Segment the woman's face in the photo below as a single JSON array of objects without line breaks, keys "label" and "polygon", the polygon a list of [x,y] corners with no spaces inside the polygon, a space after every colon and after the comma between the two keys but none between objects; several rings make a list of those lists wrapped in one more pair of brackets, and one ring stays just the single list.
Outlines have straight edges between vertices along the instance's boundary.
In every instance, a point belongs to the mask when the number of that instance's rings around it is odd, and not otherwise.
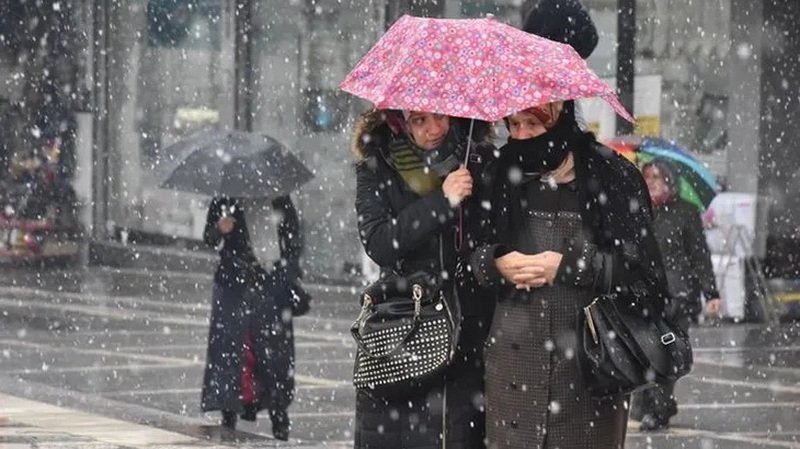
[{"label": "woman's face", "polygon": [[514,139],[521,140],[533,138],[541,135],[547,132],[549,128],[555,124],[563,108],[563,102],[553,102],[515,113],[508,117],[510,135]]},{"label": "woman's face", "polygon": [[651,199],[655,200],[656,199],[664,198],[670,193],[668,185],[664,177],[658,167],[650,165],[643,170],[643,176],[648,188]]},{"label": "woman's face", "polygon": [[423,112],[412,111],[408,115],[406,122],[408,130],[416,145],[425,150],[430,150],[436,148],[441,145],[449,131],[449,117],[445,115]]}]

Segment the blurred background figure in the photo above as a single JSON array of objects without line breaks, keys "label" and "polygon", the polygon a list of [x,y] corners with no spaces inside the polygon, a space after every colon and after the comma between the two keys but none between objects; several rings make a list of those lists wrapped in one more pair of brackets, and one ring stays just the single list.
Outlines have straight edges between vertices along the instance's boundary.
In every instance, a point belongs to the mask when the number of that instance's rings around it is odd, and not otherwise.
[{"label": "blurred background figure", "polygon": [[[706,313],[715,317],[720,314],[721,303],[714,276],[710,254],[703,229],[699,208],[680,198],[678,182],[679,176],[674,166],[667,160],[656,158],[642,166],[642,172],[648,188],[653,208],[654,220],[654,230],[662,255],[672,302],[667,312],[675,324],[686,330],[702,311],[701,295],[706,301]],[[635,395],[631,416],[641,421],[641,430],[655,430],[667,427],[671,417],[677,414],[677,404],[673,396],[674,384],[655,386]]]},{"label": "blurred background figure", "polygon": [[204,236],[207,244],[219,250],[220,260],[215,276],[207,359],[201,404],[203,411],[222,410],[222,426],[234,429],[239,415],[243,420],[254,421],[258,411],[268,408],[275,438],[287,441],[289,434],[289,421],[287,409],[294,396],[294,341],[292,319],[292,292],[301,276],[299,261],[304,245],[298,215],[289,196],[282,196],[275,199],[240,199],[217,197],[211,201]]}]

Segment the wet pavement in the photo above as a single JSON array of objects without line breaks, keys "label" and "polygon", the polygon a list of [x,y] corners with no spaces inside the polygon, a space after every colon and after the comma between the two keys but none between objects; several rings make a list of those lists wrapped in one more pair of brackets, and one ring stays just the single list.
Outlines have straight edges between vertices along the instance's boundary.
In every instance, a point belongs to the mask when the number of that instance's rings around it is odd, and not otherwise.
[{"label": "wet pavement", "polygon": [[[216,414],[203,414],[199,409],[211,284],[211,274],[95,267],[85,270],[0,267],[0,420],[0,448],[54,447],[85,448],[156,447],[352,447],[354,391],[350,383],[354,346],[349,335],[349,325],[357,313],[354,287],[308,286],[314,297],[310,315],[296,319],[297,396],[290,410],[293,438],[288,444],[272,440],[269,419],[241,424],[236,432],[221,432]],[[693,328],[696,364],[692,373],[680,381],[676,390],[681,406],[668,431],[640,434],[635,423],[630,424],[627,448],[800,448],[800,325],[788,323],[773,326],[732,324]]]}]

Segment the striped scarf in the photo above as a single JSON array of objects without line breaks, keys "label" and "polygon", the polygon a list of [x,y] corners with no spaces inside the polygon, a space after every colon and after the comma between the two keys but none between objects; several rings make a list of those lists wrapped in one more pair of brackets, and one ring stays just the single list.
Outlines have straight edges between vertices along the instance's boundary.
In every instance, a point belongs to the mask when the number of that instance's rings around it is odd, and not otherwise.
[{"label": "striped scarf", "polygon": [[435,173],[427,168],[423,160],[411,146],[408,142],[403,139],[397,139],[392,142],[389,147],[389,156],[395,168],[411,189],[411,190],[420,195],[424,195],[433,191],[441,187],[442,183],[442,179]]}]

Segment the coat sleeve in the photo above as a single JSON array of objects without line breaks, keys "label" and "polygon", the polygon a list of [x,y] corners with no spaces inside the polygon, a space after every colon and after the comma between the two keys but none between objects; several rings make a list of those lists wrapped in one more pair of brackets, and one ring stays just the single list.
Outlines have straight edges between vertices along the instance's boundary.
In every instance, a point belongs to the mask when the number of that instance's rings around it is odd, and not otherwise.
[{"label": "coat sleeve", "polygon": [[220,211],[223,201],[220,197],[214,197],[211,202],[208,211],[203,236],[204,241],[209,247],[216,248],[220,242],[222,235],[217,226],[217,224],[220,218]]},{"label": "coat sleeve", "polygon": [[[609,249],[598,252],[593,266],[604,271],[597,273],[598,285],[608,291],[620,291],[631,290],[635,293],[642,294],[656,301],[655,307],[662,310],[669,298],[667,283],[661,252],[654,233],[652,208],[647,187],[637,168],[626,176],[632,181],[630,198],[634,198],[636,202],[629,202],[630,211],[629,220],[624,221],[629,237],[621,241],[613,241]],[[608,272],[610,276],[600,276]],[[638,306],[647,307],[646,303]]]},{"label": "coat sleeve", "polygon": [[710,254],[703,230],[701,216],[692,209],[687,215],[684,225],[684,246],[689,257],[689,261],[691,266],[691,271],[699,282],[701,290],[706,299],[710,299],[719,298],[719,293],[717,288],[711,260]]},{"label": "coat sleeve", "polygon": [[282,218],[278,228],[278,235],[280,247],[281,259],[278,263],[281,266],[286,268],[288,277],[292,280],[302,277],[300,269],[300,258],[304,250],[305,243],[301,220],[289,196],[282,196],[273,201],[273,207],[281,212]]},{"label": "coat sleeve", "polygon": [[375,159],[367,159],[356,166],[357,177],[356,204],[359,235],[368,256],[380,266],[390,266],[394,264],[410,251],[429,240],[430,236],[439,231],[442,225],[453,219],[453,211],[441,189],[434,190],[397,212],[392,210],[384,197],[381,193],[386,186],[387,180],[379,179],[376,172],[370,165]]},{"label": "coat sleeve", "polygon": [[633,167],[618,172],[619,177],[629,179],[624,190],[616,192],[625,196],[625,206],[615,211],[606,211],[610,215],[621,215],[603,219],[616,221],[617,227],[626,229],[624,238],[607,236],[604,240],[601,234],[600,245],[581,238],[566,242],[562,260],[556,278],[559,283],[592,288],[597,292],[608,292],[629,289],[647,292],[648,296],[667,300],[666,278],[659,248],[653,232],[652,219],[652,211],[648,192],[641,176]]},{"label": "coat sleeve", "polygon": [[483,287],[494,287],[502,284],[504,280],[496,265],[496,259],[510,252],[510,248],[501,242],[498,233],[500,222],[506,216],[500,211],[494,209],[502,203],[505,185],[497,181],[498,162],[487,155],[487,160],[491,161],[479,178],[478,189],[478,209],[480,213],[479,224],[479,239],[475,249],[468,257],[470,269],[479,285]]}]

